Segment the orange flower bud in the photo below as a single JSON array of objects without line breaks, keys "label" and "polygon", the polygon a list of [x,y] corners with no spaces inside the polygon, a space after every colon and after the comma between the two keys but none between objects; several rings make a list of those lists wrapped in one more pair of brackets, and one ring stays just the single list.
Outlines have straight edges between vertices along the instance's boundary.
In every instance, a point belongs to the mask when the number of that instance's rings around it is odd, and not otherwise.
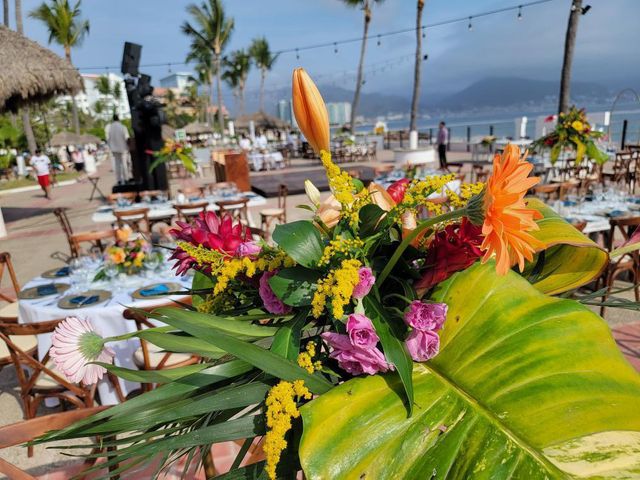
[{"label": "orange flower bud", "polygon": [[323,99],[318,89],[313,81],[303,68],[296,68],[293,73],[292,86],[292,96],[294,113],[298,126],[315,152],[319,154],[321,150],[330,151],[330,139],[328,113]]}]

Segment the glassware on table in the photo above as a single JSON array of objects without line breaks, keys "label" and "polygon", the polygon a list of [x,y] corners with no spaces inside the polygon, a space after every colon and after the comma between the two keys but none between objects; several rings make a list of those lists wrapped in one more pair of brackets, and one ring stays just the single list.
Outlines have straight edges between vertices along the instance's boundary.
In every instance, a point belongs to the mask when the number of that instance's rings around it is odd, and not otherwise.
[{"label": "glassware on table", "polygon": [[86,261],[81,258],[72,258],[69,263],[69,278],[71,282],[71,286],[70,293],[78,293],[82,291],[87,281],[87,272]]},{"label": "glassware on table", "polygon": [[144,263],[144,267],[147,277],[153,277],[163,261],[162,253],[156,250],[152,250],[147,256]]},{"label": "glassware on table", "polygon": [[120,284],[117,280],[120,272],[118,267],[115,263],[108,261],[104,263],[103,270],[107,278],[112,290],[115,290],[115,292],[119,292],[121,288]]}]

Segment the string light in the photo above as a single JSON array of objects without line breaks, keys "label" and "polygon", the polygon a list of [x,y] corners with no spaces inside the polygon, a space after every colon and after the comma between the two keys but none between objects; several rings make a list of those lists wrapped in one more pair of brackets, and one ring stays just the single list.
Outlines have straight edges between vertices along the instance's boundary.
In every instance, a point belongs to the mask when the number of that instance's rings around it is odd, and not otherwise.
[{"label": "string light", "polygon": [[472,22],[472,18],[470,15],[469,19],[468,28],[469,31],[472,31],[473,29]]},{"label": "string light", "polygon": [[380,37],[382,36],[378,35],[377,46],[380,46],[381,45],[381,41]]},{"label": "string light", "polygon": [[296,51],[296,59],[299,60],[300,58],[299,52],[297,48],[295,51]]},{"label": "string light", "polygon": [[334,53],[336,54],[338,53],[338,49],[337,44],[338,43],[334,42]]},{"label": "string light", "polygon": [[518,12],[517,17],[518,20],[522,20],[522,7],[521,4],[518,8]]}]

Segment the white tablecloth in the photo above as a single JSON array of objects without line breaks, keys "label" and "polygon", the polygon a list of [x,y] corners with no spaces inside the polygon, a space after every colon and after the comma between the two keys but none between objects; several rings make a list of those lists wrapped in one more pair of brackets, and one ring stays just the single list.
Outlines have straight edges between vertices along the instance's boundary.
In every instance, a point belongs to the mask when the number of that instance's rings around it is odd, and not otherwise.
[{"label": "white tablecloth", "polygon": [[[132,306],[141,308],[165,304],[172,299],[185,298],[180,296],[162,297],[146,300],[133,299],[130,294],[142,286],[164,281],[177,282],[188,288],[191,283],[191,276],[185,279],[167,275],[156,278],[131,277],[121,276],[122,291],[112,296],[111,300],[96,305],[78,309],[61,309],[56,305],[61,296],[53,296],[35,300],[19,300],[19,323],[34,323],[63,318],[70,316],[77,316],[90,319],[97,331],[103,336],[112,336],[125,334],[136,330],[135,322],[125,319],[122,314],[126,307]],[[138,338],[109,344],[115,351],[114,364],[127,368],[136,369],[133,359],[133,354],[139,346]],[[98,390],[102,404],[117,404],[118,400],[115,392],[108,380],[104,378],[98,385]],[[43,334],[38,337],[38,355],[41,360],[51,346],[51,334]],[[53,282],[58,283],[69,283],[69,278],[65,277],[55,280],[36,277],[26,284],[23,288],[28,288]],[[132,382],[120,380],[121,386],[125,395],[138,388],[139,384]],[[90,288],[110,290],[109,285],[105,282],[92,283]],[[69,293],[65,292],[62,296]]]},{"label": "white tablecloth", "polygon": [[279,152],[261,153],[249,153],[247,156],[250,165],[254,171],[260,171],[264,166],[268,170],[278,168],[284,168],[284,159],[282,153],[278,151]]},{"label": "white tablecloth", "polygon": [[552,206],[558,214],[569,220],[587,221],[583,234],[610,231],[610,218],[607,214],[614,212],[618,212],[620,217],[640,215],[640,205],[632,203],[628,203],[601,201],[586,202],[576,205],[567,205],[566,202],[556,201]]},{"label": "white tablecloth", "polygon": [[[125,211],[129,209],[149,208],[148,216],[150,220],[157,220],[166,218],[170,218],[178,214],[172,202],[163,202],[161,203],[139,203],[126,207],[121,208],[115,207],[115,210],[121,211]],[[245,192],[242,197],[227,197],[211,196],[198,200],[194,199],[193,202],[208,200],[210,203],[206,210],[213,211],[218,210],[218,206],[214,202],[224,200],[233,200],[246,197],[249,198],[248,207],[254,207],[266,205],[266,198],[252,192]],[[117,219],[113,213],[114,207],[108,206],[104,206],[97,209],[92,216],[93,223],[107,223],[111,224],[115,223]],[[250,214],[249,216],[250,226],[256,226]]]}]

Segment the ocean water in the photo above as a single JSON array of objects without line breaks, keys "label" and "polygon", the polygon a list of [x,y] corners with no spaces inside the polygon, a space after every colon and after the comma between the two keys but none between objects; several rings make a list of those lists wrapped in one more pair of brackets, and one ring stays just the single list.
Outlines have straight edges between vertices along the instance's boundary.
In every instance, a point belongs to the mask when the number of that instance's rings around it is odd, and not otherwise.
[{"label": "ocean water", "polygon": [[[432,131],[435,136],[440,121],[444,120],[449,128],[452,142],[465,142],[467,138],[467,127],[470,127],[470,131],[472,142],[478,141],[483,137],[490,134],[490,129],[493,125],[493,133],[497,138],[508,137],[518,138],[520,133],[516,131],[516,119],[524,116],[528,117],[526,132],[529,138],[535,138],[536,118],[540,116],[546,116],[556,113],[551,110],[547,112],[512,111],[487,114],[458,114],[449,118],[419,118],[418,123],[418,131],[423,132]],[[619,105],[611,116],[609,142],[616,145],[620,144],[624,119],[628,121],[626,143],[640,143],[640,105],[636,104]],[[385,120],[390,131],[407,130],[409,126],[409,118]],[[588,108],[586,112],[602,112],[610,110],[610,106],[597,105]],[[357,131],[369,132],[373,130],[374,122],[357,126]],[[602,126],[596,125],[597,128]],[[603,130],[607,133],[607,129]]]}]

